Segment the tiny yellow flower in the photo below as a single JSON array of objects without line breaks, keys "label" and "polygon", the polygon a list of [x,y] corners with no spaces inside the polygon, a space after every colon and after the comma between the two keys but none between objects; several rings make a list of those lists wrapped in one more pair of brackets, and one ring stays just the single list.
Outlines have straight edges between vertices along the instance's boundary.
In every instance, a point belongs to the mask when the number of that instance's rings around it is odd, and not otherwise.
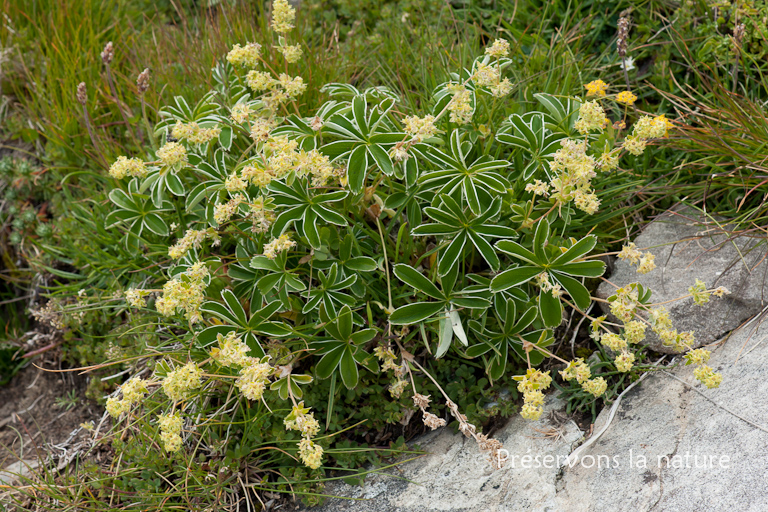
[{"label": "tiny yellow flower", "polygon": [[606,90],[608,89],[609,85],[602,80],[595,80],[583,86],[587,89],[587,97],[595,96],[600,97],[606,97]]},{"label": "tiny yellow flower", "polygon": [[615,100],[617,102],[629,106],[633,105],[638,97],[629,91],[624,91],[616,95]]}]

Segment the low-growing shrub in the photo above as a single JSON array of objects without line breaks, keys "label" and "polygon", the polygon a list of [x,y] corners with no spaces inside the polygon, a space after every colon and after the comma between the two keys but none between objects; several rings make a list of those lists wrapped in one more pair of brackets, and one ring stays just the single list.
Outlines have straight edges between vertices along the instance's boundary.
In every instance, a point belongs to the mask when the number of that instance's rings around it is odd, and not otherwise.
[{"label": "low-growing shrub", "polygon": [[[635,283],[620,289],[609,300],[614,319],[589,316],[592,289],[605,270],[603,243],[592,232],[616,222],[650,148],[674,126],[664,115],[639,115],[634,94],[597,80],[584,85],[583,95],[521,92],[505,73],[516,56],[505,39],[496,39],[467,67],[448,74],[419,113],[406,111],[399,95],[387,87],[359,88],[349,83],[330,83],[321,88],[328,101],[312,106],[300,100],[308,85],[294,71],[307,48],[291,38],[295,11],[286,0],[275,0],[270,13],[276,51],[285,57],[279,67],[264,62],[261,44],[242,41],[213,69],[214,88],[197,101],[179,96],[163,110],[153,134],[156,152],[121,156],[109,167],[111,209],[96,229],[121,233],[121,249],[153,264],[136,270],[116,269],[130,284],[120,297],[105,304],[86,292],[78,299],[100,311],[113,305],[129,319],[119,338],[133,340],[133,348],[117,344],[111,362],[131,363],[133,375],[107,399],[107,410],[114,419],[112,448],[126,469],[99,476],[88,486],[126,509],[136,505],[236,508],[241,500],[260,500],[262,492],[285,492],[318,501],[326,469],[348,470],[377,457],[403,453],[402,426],[420,411],[424,426],[434,429],[453,421],[462,433],[475,439],[496,467],[501,443],[482,432],[482,421],[509,411],[518,391],[523,394],[522,416],[538,420],[552,375],[538,368],[549,357],[561,361],[562,390],[580,407],[593,409],[597,399],[648,367],[641,364],[642,344],[647,327],[678,350],[693,346],[693,333],[675,331],[663,306],[650,303],[650,291]],[[593,340],[600,344],[597,361],[564,360],[551,350],[566,309],[591,320]],[[720,378],[705,364],[709,354],[700,348],[687,356],[699,379],[712,388]],[[653,256],[628,243],[619,254],[645,272],[654,270]],[[690,294],[699,303],[715,291],[697,282]]]}]

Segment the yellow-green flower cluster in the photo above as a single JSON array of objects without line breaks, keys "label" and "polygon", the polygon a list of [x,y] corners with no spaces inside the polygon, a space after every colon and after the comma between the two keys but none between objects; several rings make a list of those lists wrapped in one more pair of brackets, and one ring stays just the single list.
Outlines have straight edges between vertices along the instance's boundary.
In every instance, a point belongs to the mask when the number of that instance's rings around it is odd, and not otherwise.
[{"label": "yellow-green flower cluster", "polygon": [[707,349],[699,348],[688,352],[684,357],[687,366],[692,364],[698,366],[694,370],[694,376],[709,388],[715,388],[719,386],[722,380],[722,375],[715,372],[712,368],[705,364],[709,361],[711,354]]},{"label": "yellow-green flower cluster", "polygon": [[374,348],[374,354],[379,360],[382,364],[381,371],[385,372],[391,370],[395,370],[399,368],[399,365],[395,364],[396,356],[390,347],[378,346]]},{"label": "yellow-green flower cluster", "polygon": [[273,240],[264,246],[263,255],[270,259],[275,259],[279,253],[292,248],[296,246],[296,242],[290,239],[289,234],[284,234]]},{"label": "yellow-green flower cluster", "polygon": [[274,0],[272,7],[272,21],[271,25],[274,31],[280,34],[286,33],[294,28],[295,13],[295,9],[291,6],[287,0]]},{"label": "yellow-green flower cluster", "polygon": [[247,187],[248,183],[243,179],[234,173],[225,180],[225,189],[231,193],[235,193],[244,191]]},{"label": "yellow-green flower cluster", "polygon": [[600,343],[614,352],[618,352],[614,360],[614,363],[620,372],[627,372],[632,369],[635,359],[635,355],[628,350],[629,346],[628,340],[618,334],[612,333],[602,334],[600,341]]},{"label": "yellow-green flower cluster", "polygon": [[116,418],[129,410],[131,406],[141,401],[144,396],[147,392],[147,381],[137,377],[133,377],[121,386],[122,399],[118,399],[114,397],[107,398],[106,410],[111,416]]},{"label": "yellow-green flower cluster", "polygon": [[237,124],[241,124],[247,121],[253,112],[249,104],[245,103],[238,103],[232,107],[230,115],[231,119]]},{"label": "yellow-green flower cluster", "polygon": [[659,305],[659,307],[652,309],[649,314],[649,320],[651,324],[652,329],[656,332],[662,330],[667,330],[672,328],[672,323],[668,312],[665,307]]},{"label": "yellow-green flower cluster", "polygon": [[596,194],[592,192],[588,192],[583,189],[577,189],[574,193],[574,205],[581,210],[590,215],[592,215],[598,211],[600,205],[600,201]]},{"label": "yellow-green flower cluster", "polygon": [[488,87],[496,83],[500,80],[500,73],[497,67],[482,63],[478,63],[476,70],[472,77],[472,81],[478,86],[483,87]]},{"label": "yellow-green flower cluster", "polygon": [[299,455],[303,463],[308,467],[312,469],[318,469],[321,465],[322,461],[323,449],[320,445],[315,444],[311,439],[304,438],[299,443]]},{"label": "yellow-green flower cluster", "polygon": [[177,121],[172,130],[171,135],[175,138],[181,140],[186,140],[194,144],[204,144],[216,138],[220,135],[221,129],[217,126],[209,128],[203,128],[197,122],[184,123]]},{"label": "yellow-green flower cluster", "polygon": [[207,239],[211,239],[214,245],[218,245],[220,242],[220,237],[212,227],[204,230],[198,230],[190,229],[186,231],[185,235],[169,248],[168,254],[173,259],[178,259],[184,256],[192,248],[199,249],[204,241]]},{"label": "yellow-green flower cluster", "polygon": [[614,363],[618,371],[625,373],[630,371],[634,365],[635,359],[635,355],[631,352],[625,351],[615,357]]},{"label": "yellow-green flower cluster", "polygon": [[247,43],[245,47],[241,47],[239,44],[235,44],[232,49],[227,55],[227,61],[234,66],[240,66],[249,68],[253,68],[257,66],[259,62],[261,47],[258,43]]},{"label": "yellow-green flower cluster", "polygon": [[146,306],[145,297],[150,293],[144,290],[132,288],[129,288],[125,293],[126,302],[132,307],[141,308]]},{"label": "yellow-green flower cluster", "polygon": [[168,397],[175,402],[181,401],[187,399],[193,391],[201,386],[202,371],[195,362],[190,362],[185,365],[168,372],[162,383],[163,390]]},{"label": "yellow-green flower cluster", "polygon": [[609,85],[602,80],[595,80],[583,86],[587,89],[586,97],[594,96],[601,97],[605,97]]},{"label": "yellow-green flower cluster", "polygon": [[260,400],[269,382],[269,377],[273,374],[274,370],[272,366],[268,363],[269,356],[260,360],[256,358],[248,358],[240,371],[240,375],[236,381],[236,385],[246,398],[250,400]]},{"label": "yellow-green flower cluster", "polygon": [[304,464],[313,469],[319,468],[322,458],[323,451],[321,447],[311,442],[311,438],[317,435],[319,431],[319,424],[308,408],[304,407],[303,401],[295,405],[289,415],[285,417],[284,422],[286,430],[295,430],[300,432],[306,441],[310,441],[311,444],[305,443],[304,454],[301,453],[301,442],[300,445],[300,455]]},{"label": "yellow-green flower cluster", "polygon": [[302,177],[309,175],[311,176],[311,186],[318,187],[324,186],[330,180],[336,176],[336,173],[329,157],[314,149],[308,151],[300,150],[295,156],[295,163],[294,171],[297,176]]},{"label": "yellow-green flower cluster", "polygon": [[258,187],[266,187],[271,181],[273,177],[267,170],[257,165],[248,165],[242,169],[242,177]]},{"label": "yellow-green flower cluster", "polygon": [[296,151],[298,144],[296,140],[291,140],[286,137],[268,138],[264,146],[265,154],[268,155],[266,171],[273,178],[281,178],[285,176],[295,168],[299,154]]},{"label": "yellow-green flower cluster", "polygon": [[694,364],[695,365],[702,365],[709,361],[711,354],[708,350],[701,348],[692,350],[687,353],[683,356],[686,361],[686,365]]},{"label": "yellow-green flower cluster", "polygon": [[295,45],[286,45],[278,46],[277,48],[280,53],[282,53],[287,63],[295,63],[299,61],[303,53],[302,47],[299,43]]},{"label": "yellow-green flower cluster", "polygon": [[602,335],[600,342],[605,346],[611,350],[615,352],[619,352],[626,349],[628,345],[627,341],[619,335],[614,333],[608,333]]},{"label": "yellow-green flower cluster", "polygon": [[509,53],[510,46],[508,41],[502,38],[495,40],[493,44],[485,49],[485,53],[489,56],[499,58],[503,57],[507,57]]},{"label": "yellow-green flower cluster", "polygon": [[645,150],[647,145],[647,141],[638,137],[634,135],[629,135],[631,136],[626,137],[622,144],[622,148],[626,150],[631,154],[637,156],[641,155]]},{"label": "yellow-green flower cluster", "polygon": [[703,305],[709,302],[711,293],[707,291],[706,286],[704,282],[696,278],[695,284],[688,289],[689,293],[691,294],[696,305]]},{"label": "yellow-green flower cluster", "polygon": [[490,86],[489,87],[492,96],[499,98],[507,95],[511,92],[512,88],[512,83],[506,78],[505,78]]},{"label": "yellow-green flower cluster", "polygon": [[645,339],[645,333],[647,326],[642,321],[632,320],[634,321],[624,322],[624,337],[629,344],[637,344],[641,342]]},{"label": "yellow-green flower cluster", "polygon": [[607,147],[604,152],[600,156],[597,161],[597,165],[603,172],[608,172],[617,168],[619,163],[620,153],[620,149],[609,150]]},{"label": "yellow-green flower cluster", "polygon": [[183,167],[188,161],[186,148],[182,145],[176,142],[168,142],[156,152],[157,157],[161,160],[162,164],[176,171]]},{"label": "yellow-green flower cluster", "polygon": [[278,82],[268,72],[252,70],[246,76],[246,84],[255,92],[263,92],[272,88]]},{"label": "yellow-green flower cluster", "polygon": [[116,179],[121,179],[127,176],[142,178],[146,176],[148,172],[145,162],[143,160],[136,158],[129,159],[124,156],[119,156],[110,168],[109,171],[110,176]]},{"label": "yellow-green flower cluster", "polygon": [[251,125],[250,137],[256,142],[264,142],[268,140],[270,131],[276,127],[276,123],[273,119],[257,118]]},{"label": "yellow-green flower cluster", "polygon": [[240,205],[246,198],[242,194],[238,194],[225,203],[216,203],[214,206],[214,221],[221,225],[229,221],[237,212]]},{"label": "yellow-green flower cluster", "polygon": [[258,197],[255,201],[250,204],[250,210],[247,217],[251,219],[253,224],[251,229],[255,233],[264,233],[268,231],[275,218],[274,212],[265,201],[264,197]]},{"label": "yellow-green flower cluster", "polygon": [[597,397],[603,394],[607,388],[607,384],[603,377],[598,377],[591,380],[591,372],[589,367],[581,357],[569,363],[565,370],[560,371],[560,375],[567,381],[576,380],[581,386],[583,390],[592,394]]},{"label": "yellow-green flower cluster", "polygon": [[624,105],[629,106],[633,105],[638,97],[629,91],[624,91],[616,95],[615,100],[617,102]]},{"label": "yellow-green flower cluster", "polygon": [[473,109],[471,105],[471,92],[464,85],[458,84],[450,84],[446,89],[453,95],[447,107],[450,113],[449,120],[460,125],[466,124],[471,121],[473,113]]},{"label": "yellow-green flower cluster", "polygon": [[302,77],[299,76],[293,77],[283,73],[279,75],[278,80],[279,85],[283,88],[288,99],[293,99],[305,92],[307,86],[304,82]]},{"label": "yellow-green flower cluster", "polygon": [[597,398],[604,394],[607,389],[607,383],[603,377],[599,377],[587,381],[582,384],[582,389]]},{"label": "yellow-green flower cluster", "polygon": [[185,316],[192,324],[201,320],[199,308],[204,300],[205,281],[209,274],[203,263],[198,262],[193,265],[183,274],[165,283],[162,297],[158,298],[155,304],[157,311],[164,316],[172,316],[178,309],[185,312]]},{"label": "yellow-green flower cluster", "polygon": [[648,139],[661,138],[666,135],[668,128],[668,122],[664,116],[660,116],[653,118],[649,116],[643,116],[633,125],[633,134],[640,139]]},{"label": "yellow-green flower cluster", "polygon": [[591,329],[590,336],[595,342],[599,342],[601,338],[600,330],[607,317],[605,315],[598,317],[594,318],[591,322]]},{"label": "yellow-green flower cluster", "polygon": [[625,323],[632,321],[636,313],[639,298],[636,286],[633,283],[624,287],[617,289],[615,295],[611,297],[609,306],[612,314]]},{"label": "yellow-green flower cluster", "polygon": [[549,182],[553,199],[566,203],[573,200],[576,207],[587,213],[592,214],[598,210],[600,202],[591,189],[591,179],[596,176],[595,168],[597,164],[592,156],[586,154],[587,146],[586,141],[577,141],[566,139],[561,142],[562,148],[555,152],[553,159],[550,163],[550,169],[559,174]]},{"label": "yellow-green flower cluster", "polygon": [[483,63],[478,63],[475,73],[472,76],[472,81],[479,87],[484,87],[488,88],[493,96],[498,97],[502,97],[508,94],[512,90],[512,85],[508,78],[501,79],[501,69],[497,66],[493,66]]},{"label": "yellow-green flower cluster", "polygon": [[548,272],[543,272],[535,276],[535,284],[541,288],[544,293],[551,293],[554,298],[558,298],[562,296],[563,292],[561,287],[559,283],[552,284],[550,281]]},{"label": "yellow-green flower cluster", "polygon": [[581,384],[587,381],[591,378],[591,371],[588,365],[584,362],[583,358],[578,358],[568,363],[567,367],[559,372],[562,378],[568,381],[576,379],[579,384]]},{"label": "yellow-green flower cluster", "polygon": [[433,137],[437,132],[434,122],[435,122],[435,117],[431,115],[428,115],[423,118],[419,118],[418,116],[409,116],[404,119],[404,129],[407,134],[411,136],[414,142],[420,142],[426,139]]},{"label": "yellow-green flower cluster", "polygon": [[274,113],[280,106],[284,102],[294,99],[303,93],[306,89],[306,85],[300,76],[292,77],[284,73],[280,74],[276,80],[269,73],[255,70],[249,72],[246,77],[246,82],[251,89],[255,92],[265,92],[269,91],[269,94],[262,96],[261,99],[266,109]]},{"label": "yellow-green flower cluster", "polygon": [[628,262],[633,265],[638,264],[637,272],[641,274],[645,274],[655,269],[655,256],[649,252],[643,253],[637,249],[635,243],[630,242],[628,245],[624,246],[618,255],[618,258]]},{"label": "yellow-green flower cluster", "polygon": [[702,365],[694,369],[694,376],[701,382],[709,388],[718,388],[722,381],[722,375],[716,372],[710,367],[706,365]]},{"label": "yellow-green flower cluster", "polygon": [[170,414],[162,414],[158,415],[158,422],[161,431],[160,438],[164,445],[165,450],[169,452],[177,452],[182,446],[181,430],[183,425],[183,420],[178,412]]},{"label": "yellow-green flower cluster", "polygon": [[526,192],[531,192],[535,195],[540,195],[545,197],[549,196],[549,186],[544,182],[540,180],[536,179],[531,183],[528,183],[525,188]]},{"label": "yellow-green flower cluster", "polygon": [[608,122],[603,109],[598,101],[587,101],[580,106],[578,119],[574,126],[581,134],[587,134],[592,131],[604,129]]},{"label": "yellow-green flower cluster", "polygon": [[654,118],[647,116],[641,117],[634,125],[632,135],[626,137],[621,147],[630,153],[637,156],[642,154],[646,148],[648,139],[666,137],[671,124],[663,114]]},{"label": "yellow-green flower cluster", "polygon": [[214,347],[209,354],[217,363],[224,367],[239,366],[244,366],[247,362],[248,358],[247,354],[250,350],[247,344],[242,341],[235,331],[231,331],[225,336],[219,333],[217,336],[218,347]]},{"label": "yellow-green flower cluster", "polygon": [[518,381],[518,391],[522,392],[524,397],[524,403],[521,414],[524,418],[535,421],[539,419],[543,411],[544,396],[543,391],[547,389],[550,385],[552,380],[549,374],[549,371],[545,372],[533,368],[529,368],[525,376],[515,376],[514,379]]},{"label": "yellow-green flower cluster", "polygon": [[692,348],[695,342],[693,330],[680,333],[673,327],[668,311],[662,306],[650,310],[649,315],[649,320],[652,330],[657,334],[664,345],[672,347],[676,350],[680,351]]}]

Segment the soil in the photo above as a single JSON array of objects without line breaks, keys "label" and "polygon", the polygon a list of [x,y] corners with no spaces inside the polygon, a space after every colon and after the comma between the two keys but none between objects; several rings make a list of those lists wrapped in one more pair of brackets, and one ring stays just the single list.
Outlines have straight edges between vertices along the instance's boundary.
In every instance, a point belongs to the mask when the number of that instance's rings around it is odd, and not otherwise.
[{"label": "soil", "polygon": [[[81,423],[93,421],[96,425],[101,417],[101,410],[96,404],[85,397],[88,376],[77,376],[75,372],[61,372],[43,371],[31,364],[13,377],[9,384],[0,388],[0,470],[23,458],[27,460],[45,457],[50,453],[60,455],[50,446],[63,443],[72,444],[90,437],[90,432],[79,427]],[[43,366],[46,362],[39,360],[34,362],[39,366]],[[70,434],[79,429],[78,433],[70,440]]]}]

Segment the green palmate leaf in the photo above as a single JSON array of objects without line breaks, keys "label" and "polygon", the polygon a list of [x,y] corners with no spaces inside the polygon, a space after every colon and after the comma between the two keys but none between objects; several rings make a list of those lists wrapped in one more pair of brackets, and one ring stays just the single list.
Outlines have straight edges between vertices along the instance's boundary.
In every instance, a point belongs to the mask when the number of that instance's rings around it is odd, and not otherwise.
[{"label": "green palmate leaf", "polygon": [[443,309],[443,303],[433,302],[417,302],[417,303],[405,305],[395,310],[390,316],[390,322],[395,325],[409,325],[421,322],[433,316]]},{"label": "green palmate leaf", "polygon": [[522,260],[532,265],[538,265],[540,263],[536,255],[518,243],[510,240],[502,240],[496,243],[496,248],[500,251]]},{"label": "green palmate leaf", "polygon": [[521,267],[516,267],[505,271],[494,277],[491,283],[491,291],[497,293],[519,285],[528,281],[542,272],[542,268],[531,266],[525,266]]},{"label": "green palmate leaf", "polygon": [[356,387],[359,380],[359,374],[355,358],[351,348],[347,347],[342,354],[339,364],[339,368],[344,385],[349,389],[353,389]]},{"label": "green palmate leaf", "polygon": [[219,143],[224,150],[229,151],[231,147],[233,138],[233,131],[232,127],[227,126],[222,128],[218,139]]},{"label": "green palmate leaf", "polygon": [[345,351],[346,345],[339,343],[336,347],[325,353],[316,366],[316,372],[318,377],[325,379],[329,377],[337,368]]},{"label": "green palmate leaf", "polygon": [[599,277],[603,275],[605,270],[605,263],[598,260],[591,260],[557,265],[551,267],[552,269],[572,276],[585,277]]},{"label": "green palmate leaf", "polygon": [[533,245],[533,251],[539,264],[542,264],[548,261],[546,255],[544,248],[548,244],[550,235],[550,229],[549,222],[545,219],[541,219],[538,224],[534,234]]},{"label": "green palmate leaf", "polygon": [[368,163],[368,156],[365,146],[359,146],[353,150],[349,157],[347,173],[350,187],[352,191],[358,193],[362,190],[365,180]]},{"label": "green palmate leaf", "polygon": [[464,346],[468,346],[468,340],[459,315],[458,311],[452,309],[449,313],[449,317],[451,322],[451,326],[453,331],[456,336]]},{"label": "green palmate leaf", "polygon": [[561,285],[574,301],[577,307],[583,311],[587,309],[591,302],[591,297],[588,291],[584,285],[578,281],[561,273],[553,273],[554,279],[561,284]]},{"label": "green palmate leaf", "polygon": [[547,327],[556,327],[561,323],[563,314],[563,307],[560,299],[553,296],[551,292],[546,292],[540,289],[539,300],[539,308],[542,320]]},{"label": "green palmate leaf", "polygon": [[438,345],[435,356],[437,358],[443,357],[446,354],[450,347],[453,339],[453,329],[450,317],[447,311],[445,311],[443,316],[439,319],[439,338]]},{"label": "green palmate leaf", "polygon": [[456,236],[446,249],[442,250],[442,255],[438,263],[438,273],[441,277],[447,274],[458,265],[458,261],[466,243],[466,234],[463,233]]},{"label": "green palmate leaf", "polygon": [[394,273],[398,278],[416,290],[421,292],[437,300],[444,299],[444,295],[440,291],[432,282],[411,266],[404,264],[399,264],[394,266]]},{"label": "green palmate leaf", "polygon": [[374,271],[377,267],[376,261],[372,258],[365,256],[360,256],[358,257],[352,258],[345,262],[345,266],[350,269],[355,271],[364,272],[370,272]]},{"label": "green palmate leaf", "polygon": [[337,322],[337,326],[340,338],[343,339],[348,339],[352,334],[353,323],[352,320],[352,315],[351,311],[349,307],[345,305],[341,310]]},{"label": "green palmate leaf", "polygon": [[380,145],[368,145],[368,151],[370,155],[376,163],[379,168],[383,172],[388,176],[393,174],[394,168],[391,160],[387,152]]},{"label": "green palmate leaf", "polygon": [[577,242],[564,253],[552,261],[552,266],[555,268],[559,265],[571,262],[584,256],[594,249],[598,239],[592,235],[588,235]]}]

